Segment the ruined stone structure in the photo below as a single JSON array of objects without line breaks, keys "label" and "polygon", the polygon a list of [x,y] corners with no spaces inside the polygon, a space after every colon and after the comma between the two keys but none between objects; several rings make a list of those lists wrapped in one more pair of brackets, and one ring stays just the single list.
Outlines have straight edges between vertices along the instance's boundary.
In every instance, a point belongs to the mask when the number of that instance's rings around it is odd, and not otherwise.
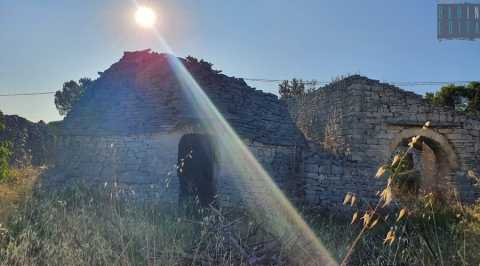
[{"label": "ruined stone structure", "polygon": [[37,166],[52,164],[54,159],[55,141],[55,136],[51,129],[42,121],[35,123],[16,115],[5,115],[3,118],[3,122],[5,126],[4,130],[0,130],[0,141],[6,141],[10,143],[12,148],[12,153],[9,164],[14,167],[23,167],[32,165]]},{"label": "ruined stone structure", "polygon": [[[313,149],[314,154],[304,153],[305,158],[304,163],[305,189],[308,201],[332,204],[339,199],[340,195],[331,197],[331,191],[346,190],[362,195],[374,195],[376,189],[369,177],[374,175],[378,166],[389,160],[394,152],[406,147],[411,138],[418,135],[422,136],[423,147],[416,147],[421,153],[416,164],[424,164],[422,171],[422,184],[427,187],[441,187],[448,191],[457,193],[463,199],[469,201],[479,196],[466,176],[468,170],[478,170],[480,161],[480,121],[465,116],[450,109],[430,105],[420,95],[402,90],[394,86],[356,75],[332,83],[312,93],[290,102],[290,111],[298,126],[311,146],[318,147]],[[325,154],[336,154],[340,159],[335,159],[330,163],[324,159]],[[421,130],[425,121],[430,121],[432,126],[427,130]]]},{"label": "ruined stone structure", "polygon": [[[372,178],[378,166],[390,159],[392,153],[403,148],[412,136],[421,135],[424,145],[418,148],[418,156],[411,157],[412,163],[425,176],[424,185],[432,186],[443,185],[453,188],[467,201],[479,196],[466,177],[466,170],[478,168],[480,149],[480,122],[446,109],[429,105],[420,96],[393,86],[359,76],[353,76],[337,81],[304,96],[286,101],[280,100],[274,95],[250,88],[242,79],[226,76],[211,68],[211,64],[191,58],[180,59],[217,108],[282,190],[292,198],[308,204],[332,207],[340,204],[347,191],[372,199],[383,180]],[[168,55],[147,51],[125,52],[122,59],[103,72],[64,120],[64,128],[58,144],[57,168],[62,172],[61,178],[53,182],[80,179],[95,184],[114,184],[136,193],[136,197],[176,202],[183,189],[179,181],[185,174],[178,170],[179,164],[186,164],[184,145],[199,146],[208,138],[215,140],[215,132],[207,132],[200,125],[203,118],[193,110],[171,68]],[[212,151],[211,158],[204,162],[210,171],[204,173],[207,189],[213,189],[221,203],[233,203],[249,196],[235,186],[236,173],[232,171],[224,157]],[[420,130],[425,121],[431,121],[432,129]]]},{"label": "ruined stone structure", "polygon": [[[182,158],[178,158],[179,145],[185,135],[196,134],[200,143],[204,132],[198,124],[201,119],[188,102],[170,66],[167,55],[143,51],[126,53],[122,59],[107,70],[95,82],[93,88],[87,91],[79,103],[66,118],[64,122],[63,136],[60,138],[57,165],[67,177],[74,178],[82,177],[85,181],[104,184],[106,182],[126,186],[137,194],[149,198],[158,198],[162,200],[177,201],[180,188],[176,165]],[[250,87],[241,79],[226,76],[213,70],[208,63],[189,58],[182,61],[213,102],[239,135],[255,153],[267,170],[272,173],[278,184],[285,183],[294,171],[295,163],[296,147],[304,143],[301,133],[289,117],[286,105],[279,101],[275,95],[263,93]],[[216,156],[215,169],[215,187],[221,201],[228,202],[240,198],[241,193],[234,185],[236,173],[232,173],[228,163],[223,156]]]}]

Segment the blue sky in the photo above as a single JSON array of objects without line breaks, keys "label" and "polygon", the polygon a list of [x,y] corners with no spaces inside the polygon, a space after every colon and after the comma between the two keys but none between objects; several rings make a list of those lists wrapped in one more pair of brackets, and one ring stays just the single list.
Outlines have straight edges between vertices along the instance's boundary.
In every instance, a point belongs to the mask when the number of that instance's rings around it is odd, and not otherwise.
[{"label": "blue sky", "polygon": [[[209,61],[229,75],[258,78],[287,79],[294,77],[308,79],[329,80],[341,74],[358,73],[372,78],[389,81],[425,81],[480,80],[480,41],[447,41],[439,42],[436,38],[436,1],[432,0],[373,0],[365,1],[349,0],[311,1],[265,0],[229,0],[153,0],[140,2],[154,7],[159,13],[159,30],[178,56],[192,55]],[[80,1],[29,1],[1,0],[0,6],[0,94],[58,90],[64,81],[84,77],[96,77],[98,71],[103,71],[120,58],[124,50],[136,50],[148,48],[161,51],[161,45],[150,31],[139,28],[133,20],[134,6],[132,0]],[[8,114],[19,114],[33,121],[43,120],[48,121],[60,119],[53,102],[53,95],[38,96],[0,97],[0,109]],[[250,82],[252,86],[271,92],[276,92],[276,84]],[[434,87],[412,87],[406,88],[420,93],[437,89]]]}]

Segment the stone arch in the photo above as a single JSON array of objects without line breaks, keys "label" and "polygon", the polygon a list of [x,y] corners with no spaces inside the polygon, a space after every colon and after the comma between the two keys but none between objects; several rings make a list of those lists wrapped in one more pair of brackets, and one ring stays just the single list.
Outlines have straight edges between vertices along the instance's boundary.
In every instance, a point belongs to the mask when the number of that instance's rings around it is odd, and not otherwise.
[{"label": "stone arch", "polygon": [[[390,143],[389,148],[390,155],[391,154],[400,147],[406,147],[413,136],[420,136],[420,141],[411,154],[414,157],[421,158],[424,169],[422,173],[422,178],[423,186],[434,187],[443,191],[449,191],[453,188],[447,187],[452,184],[451,179],[455,171],[459,166],[457,156],[453,147],[449,142],[447,138],[431,129],[410,128],[402,130]],[[421,155],[417,155],[420,150]]]},{"label": "stone arch", "polygon": [[210,204],[213,204],[215,199],[216,191],[215,173],[216,163],[215,153],[213,143],[209,135],[196,133],[190,133],[182,136],[178,145],[178,163],[177,174],[180,184],[179,199],[181,203],[191,200],[198,200],[198,202],[202,207],[206,207]]},{"label": "stone arch", "polygon": [[446,156],[448,162],[452,169],[452,170],[458,168],[459,165],[456,153],[453,147],[449,142],[447,138],[431,129],[412,128],[403,130],[390,142],[389,149],[390,153],[394,151],[394,149],[401,145],[401,144],[415,136],[421,136],[423,141],[424,141],[439,155]]}]

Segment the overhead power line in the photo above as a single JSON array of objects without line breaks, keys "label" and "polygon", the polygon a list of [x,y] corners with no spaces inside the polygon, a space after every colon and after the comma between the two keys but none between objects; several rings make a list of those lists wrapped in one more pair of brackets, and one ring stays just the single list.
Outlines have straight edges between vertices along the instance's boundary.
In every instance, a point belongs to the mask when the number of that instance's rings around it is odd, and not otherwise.
[{"label": "overhead power line", "polygon": [[[426,86],[454,84],[467,84],[473,81],[397,81],[399,82],[380,81],[382,82],[391,84],[397,86]],[[45,91],[41,92],[32,92],[4,94],[0,94],[0,97],[25,96],[46,95],[51,94],[55,94],[57,91]],[[253,78],[243,78],[244,80],[249,81],[256,82],[275,83],[279,83],[285,80],[275,79]],[[307,81],[303,80],[302,83],[306,85],[325,85],[330,83],[333,81],[325,81],[309,80]]]},{"label": "overhead power line", "polygon": [[47,91],[45,92],[38,92],[24,93],[20,93],[4,94],[0,94],[0,97],[18,96],[22,96],[39,95],[44,95],[57,93],[54,91]]}]

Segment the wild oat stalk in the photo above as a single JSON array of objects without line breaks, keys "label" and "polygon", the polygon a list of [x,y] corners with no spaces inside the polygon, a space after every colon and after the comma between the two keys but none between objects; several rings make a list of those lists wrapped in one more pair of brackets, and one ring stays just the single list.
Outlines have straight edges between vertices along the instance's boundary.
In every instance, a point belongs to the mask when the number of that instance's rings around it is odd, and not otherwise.
[{"label": "wild oat stalk", "polygon": [[[391,202],[393,198],[392,192],[393,184],[397,182],[400,175],[404,174],[402,166],[407,156],[415,146],[419,143],[421,136],[414,136],[408,144],[408,149],[402,153],[395,155],[390,165],[382,165],[378,170],[375,176],[377,178],[384,176],[387,172],[391,173],[387,180],[386,187],[378,194],[379,198],[375,207],[371,209],[371,205],[361,218],[363,221],[363,227],[350,246],[342,261],[341,266],[346,266],[351,258],[355,249],[359,242],[368,230],[373,228],[378,223],[382,216],[378,214],[378,210],[388,206]],[[384,240],[384,244],[387,244],[391,245],[396,239],[396,233],[393,227],[388,232]],[[344,205],[349,203],[352,207],[355,203],[356,197],[348,192],[344,200]],[[397,222],[401,220],[407,213],[406,209],[401,209],[397,217]],[[359,215],[357,211],[353,216],[351,224],[355,223]],[[428,120],[421,129],[425,130],[430,127],[430,123]],[[384,218],[385,221],[388,218]]]}]

